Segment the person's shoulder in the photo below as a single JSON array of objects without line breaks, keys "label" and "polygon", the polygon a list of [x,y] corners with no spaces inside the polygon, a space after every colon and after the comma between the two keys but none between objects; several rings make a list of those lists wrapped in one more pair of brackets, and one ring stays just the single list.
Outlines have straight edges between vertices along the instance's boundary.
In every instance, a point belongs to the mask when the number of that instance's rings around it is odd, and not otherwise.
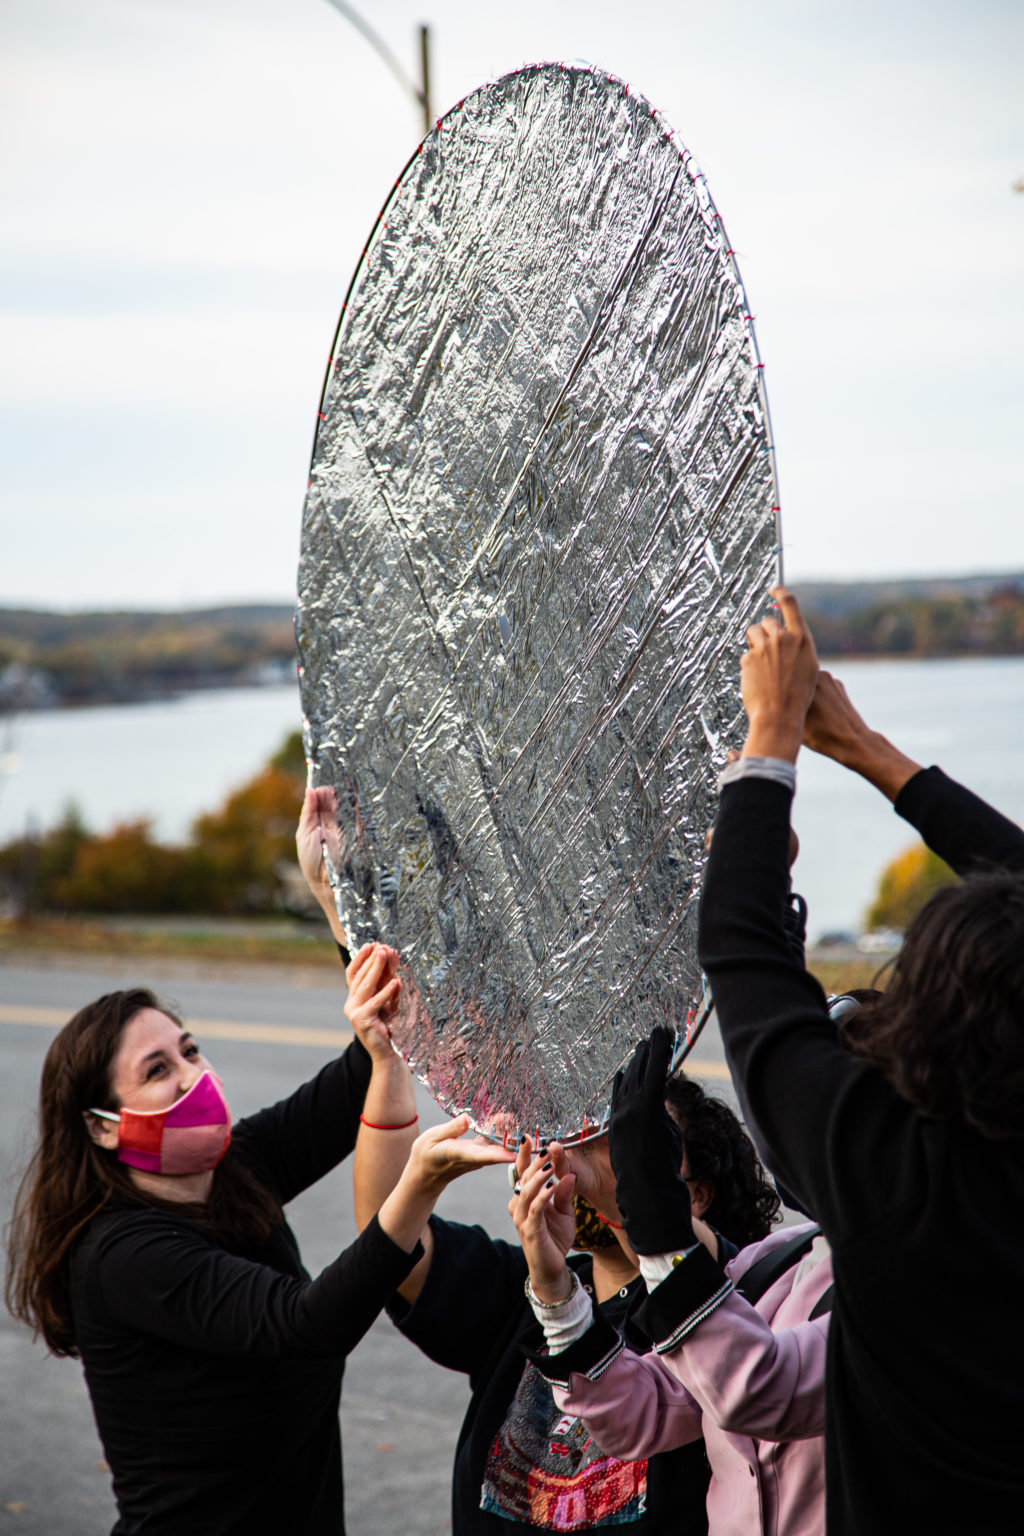
[{"label": "person's shoulder", "polygon": [[743,1247],[726,1266],[726,1273],[733,1282],[738,1280],[763,1258],[790,1243],[794,1243],[800,1238],[813,1236],[819,1229],[814,1222],[805,1222],[779,1228],[760,1241]]},{"label": "person's shoulder", "polygon": [[449,1220],[433,1214],[430,1218],[430,1225],[434,1240],[434,1255],[430,1269],[450,1265],[461,1267],[465,1264],[476,1264],[486,1254],[503,1265],[526,1275],[527,1265],[521,1246],[492,1236],[479,1224],[469,1225]]},{"label": "person's shoulder", "polygon": [[186,1216],[159,1206],[125,1204],[106,1209],[93,1218],[77,1247],[78,1265],[99,1264],[158,1246],[171,1244],[178,1248],[184,1243],[208,1246],[212,1240],[197,1223]]}]

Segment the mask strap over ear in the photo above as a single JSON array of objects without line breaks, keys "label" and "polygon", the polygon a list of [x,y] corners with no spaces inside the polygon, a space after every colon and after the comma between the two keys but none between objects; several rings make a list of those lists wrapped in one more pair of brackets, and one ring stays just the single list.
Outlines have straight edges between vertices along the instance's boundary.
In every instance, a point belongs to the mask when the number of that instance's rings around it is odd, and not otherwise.
[{"label": "mask strap over ear", "polygon": [[120,1115],[94,1108],[90,1108],[87,1113],[116,1123],[120,1123]]}]

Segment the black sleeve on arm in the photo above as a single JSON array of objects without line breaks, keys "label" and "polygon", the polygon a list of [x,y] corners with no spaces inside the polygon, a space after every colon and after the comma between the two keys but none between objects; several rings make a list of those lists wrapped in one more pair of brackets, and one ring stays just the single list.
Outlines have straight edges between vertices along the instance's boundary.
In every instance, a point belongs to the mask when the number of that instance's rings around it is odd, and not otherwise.
[{"label": "black sleeve on arm", "polygon": [[548,1353],[542,1326],[535,1323],[524,1336],[521,1346],[522,1353],[552,1385],[569,1391],[571,1374],[583,1375],[592,1380],[598,1380],[624,1347],[620,1333],[604,1318],[597,1314],[586,1332],[561,1352],[554,1354]]},{"label": "black sleeve on arm", "polygon": [[880,1166],[901,1166],[885,1159],[904,1156],[906,1146],[893,1144],[904,1133],[910,1106],[901,1105],[878,1071],[852,1057],[836,1038],[820,985],[793,956],[781,919],[787,894],[790,790],[774,781],[747,777],[724,787],[705,876],[700,915],[699,956],[710,983],[722,1035],[744,1101],[748,1104],[778,1175],[822,1225],[833,1242],[848,1225],[870,1217],[872,1186],[878,1206],[877,1180],[844,1181],[841,1196],[833,1182],[834,1150],[840,1147],[847,1163],[859,1148],[870,1147]]},{"label": "black sleeve on arm", "polygon": [[343,1053],[287,1098],[240,1121],[233,1131],[233,1142],[284,1204],[329,1172],[353,1150],[372,1067],[370,1055],[357,1039]]},{"label": "black sleeve on arm", "polygon": [[900,791],[894,803],[895,811],[917,830],[929,847],[961,875],[987,868],[1015,870],[1024,868],[1024,831],[973,793],[947,776],[936,766],[916,773]]},{"label": "black sleeve on arm", "polygon": [[436,1363],[469,1376],[474,1386],[493,1366],[494,1357],[504,1352],[509,1323],[525,1309],[523,1285],[528,1271],[521,1247],[491,1237],[479,1226],[449,1222],[433,1214],[430,1219],[434,1253],[420,1294],[411,1305],[396,1293],[388,1305],[388,1314],[404,1335]]},{"label": "black sleeve on arm", "polygon": [[344,1357],[363,1336],[395,1289],[424,1254],[420,1243],[411,1254],[398,1247],[381,1229],[376,1217],[350,1246],[312,1282],[283,1274],[272,1267],[227,1253],[192,1223],[149,1210],[113,1223],[97,1244],[96,1271],[107,1308],[120,1324],[183,1346],[225,1356]]}]

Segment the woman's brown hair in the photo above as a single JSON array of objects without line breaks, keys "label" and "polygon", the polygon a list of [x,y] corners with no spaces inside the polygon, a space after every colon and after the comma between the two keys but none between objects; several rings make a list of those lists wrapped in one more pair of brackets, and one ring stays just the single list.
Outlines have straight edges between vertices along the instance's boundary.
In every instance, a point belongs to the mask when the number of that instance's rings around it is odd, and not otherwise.
[{"label": "woman's brown hair", "polygon": [[937,891],[912,921],[884,994],[843,1021],[842,1034],[851,1051],[877,1064],[901,1096],[929,1119],[960,1119],[990,1140],[1006,1141],[1024,1138],[1024,875],[1001,872],[979,875]]},{"label": "woman's brown hair", "polygon": [[215,1171],[210,1200],[205,1206],[163,1201],[144,1194],[134,1185],[127,1167],[92,1141],[82,1112],[90,1108],[118,1110],[111,1084],[112,1068],[125,1026],[143,1009],[156,1008],[181,1025],[181,1019],[146,988],[108,993],[77,1012],[53,1040],[45,1057],[40,1086],[38,1143],[21,1183],[9,1231],[5,1295],[11,1314],[40,1332],[55,1355],[77,1355],[71,1299],[71,1262],[75,1244],[98,1213],[111,1205],[157,1206],[201,1223],[232,1251],[243,1251],[266,1240],[281,1215],[280,1204],[230,1151]]}]

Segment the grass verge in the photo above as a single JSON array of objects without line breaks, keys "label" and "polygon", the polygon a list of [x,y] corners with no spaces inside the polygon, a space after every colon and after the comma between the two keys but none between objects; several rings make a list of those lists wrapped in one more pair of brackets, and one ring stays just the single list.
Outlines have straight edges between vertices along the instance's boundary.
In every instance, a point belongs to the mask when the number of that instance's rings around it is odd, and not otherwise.
[{"label": "grass verge", "polygon": [[141,931],[71,917],[0,920],[0,954],[49,954],[76,955],[101,953],[149,958],[178,958],[204,961],[273,963],[283,965],[339,967],[338,950],[326,930],[291,936],[277,933],[260,934],[256,924],[242,932],[218,932],[216,928],[181,932],[151,924]]}]

